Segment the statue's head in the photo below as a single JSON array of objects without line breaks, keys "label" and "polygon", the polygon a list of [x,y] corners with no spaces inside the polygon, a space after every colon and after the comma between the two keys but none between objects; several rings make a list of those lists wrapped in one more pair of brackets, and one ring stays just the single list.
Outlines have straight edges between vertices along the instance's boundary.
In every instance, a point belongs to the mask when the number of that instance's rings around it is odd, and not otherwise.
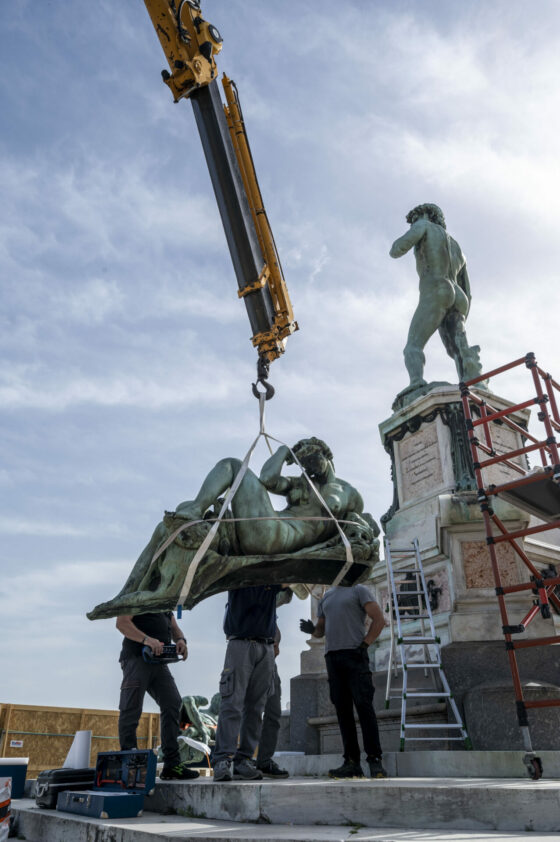
[{"label": "statue's head", "polygon": [[410,224],[412,224],[423,215],[427,215],[430,221],[446,228],[445,218],[443,212],[437,205],[430,203],[424,203],[413,208],[406,216],[406,221]]},{"label": "statue's head", "polygon": [[221,702],[221,695],[219,692],[213,695],[210,703],[209,710],[214,716],[218,716]]},{"label": "statue's head", "polygon": [[315,437],[299,440],[292,448],[294,454],[310,476],[322,476],[327,470],[330,464],[333,468],[332,464],[333,456],[332,452],[325,442]]}]

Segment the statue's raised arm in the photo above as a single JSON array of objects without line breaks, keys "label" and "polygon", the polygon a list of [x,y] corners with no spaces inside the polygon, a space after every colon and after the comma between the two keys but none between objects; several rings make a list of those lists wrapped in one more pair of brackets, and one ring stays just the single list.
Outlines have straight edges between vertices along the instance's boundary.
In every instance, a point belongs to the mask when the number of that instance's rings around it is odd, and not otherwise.
[{"label": "statue's raised arm", "polygon": [[266,489],[270,492],[287,496],[292,485],[292,479],[281,475],[281,470],[286,463],[290,464],[291,458],[289,448],[285,445],[281,445],[274,454],[272,454],[262,467],[259,479]]},{"label": "statue's raised arm", "polygon": [[394,258],[400,257],[407,253],[412,247],[417,245],[426,232],[426,220],[423,218],[418,218],[411,226],[409,230],[395,241],[390,250],[390,256]]}]

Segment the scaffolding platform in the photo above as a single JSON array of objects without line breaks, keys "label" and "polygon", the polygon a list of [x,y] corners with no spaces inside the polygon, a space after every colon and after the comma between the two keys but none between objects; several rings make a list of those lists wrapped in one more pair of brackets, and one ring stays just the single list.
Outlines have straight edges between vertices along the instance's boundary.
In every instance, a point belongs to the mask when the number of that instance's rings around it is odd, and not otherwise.
[{"label": "scaffolding platform", "polygon": [[528,475],[527,481],[518,484],[514,484],[509,488],[502,488],[499,494],[500,498],[549,523],[560,521],[560,487],[550,476],[550,472],[538,467],[532,476]]},{"label": "scaffolding platform", "polygon": [[[560,636],[554,633],[541,637],[520,637],[537,615],[548,621],[552,618],[551,608],[560,614],[560,599],[557,592],[560,579],[557,569],[551,564],[545,569],[539,569],[528,557],[523,547],[523,538],[560,528],[560,452],[556,436],[560,429],[560,417],[557,397],[560,393],[560,384],[538,365],[533,352],[459,385],[477,488],[477,497],[484,519],[487,545],[493,572],[505,643],[513,681],[518,720],[526,750],[525,763],[530,777],[537,780],[542,774],[542,764],[532,748],[527,712],[529,708],[560,706],[560,699],[524,700],[516,656],[516,650],[538,646],[559,645]],[[499,408],[493,405],[493,397],[487,386],[491,378],[522,366],[529,372],[532,392],[527,400]],[[506,586],[502,581],[495,546],[507,541],[528,572],[528,581]],[[529,513],[537,521],[511,532],[495,513],[492,503],[494,497],[498,497]],[[525,616],[516,622],[510,620],[506,598],[509,594],[525,592],[531,598],[531,606]],[[537,408],[537,419],[542,426],[537,436],[531,433],[522,418],[527,416],[529,408]],[[505,426],[514,432],[518,446],[508,450],[503,438],[498,442],[497,431]],[[501,481],[493,482],[489,477],[489,469],[502,465]],[[541,463],[533,468],[529,465],[529,453]]]}]

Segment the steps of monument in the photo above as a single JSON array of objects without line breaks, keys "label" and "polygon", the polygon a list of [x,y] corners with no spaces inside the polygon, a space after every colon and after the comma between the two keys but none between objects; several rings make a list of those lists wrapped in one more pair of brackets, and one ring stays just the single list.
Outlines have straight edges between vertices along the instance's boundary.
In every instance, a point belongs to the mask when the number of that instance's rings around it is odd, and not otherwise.
[{"label": "steps of monument", "polygon": [[[533,782],[528,779],[452,778],[431,778],[348,779],[340,780],[297,778],[272,781],[214,783],[211,778],[201,778],[195,781],[158,783],[154,794],[144,800],[147,814],[159,813],[162,825],[170,824],[176,816],[237,824],[282,825],[291,827],[322,826],[365,828],[437,829],[445,831],[560,832],[560,812],[558,808],[559,779]],[[76,816],[35,809],[29,803],[20,833],[31,842],[50,842],[47,831],[53,821],[58,825],[57,835],[49,837],[55,842],[81,842],[81,836],[76,834]],[[83,838],[89,842],[106,839],[121,842],[123,836],[95,835],[90,831]],[[112,823],[122,827],[130,827],[130,819]],[[136,831],[133,842],[144,842],[144,837]],[[182,838],[179,833],[173,833],[172,839]],[[26,823],[33,826],[26,832]],[[292,831],[288,839],[295,839]]]},{"label": "steps of monument", "polygon": [[558,808],[559,780],[533,782],[528,779],[406,778],[332,780],[326,779],[293,778],[273,781],[215,783],[210,779],[201,779],[186,787],[181,781],[158,786],[153,796],[145,802],[150,811],[163,813],[183,811],[188,815],[241,822],[290,823],[296,825],[340,825],[350,822],[368,827],[392,827],[519,831],[560,831],[560,812]]},{"label": "steps of monument", "polygon": [[[361,827],[358,823],[349,819],[342,825],[333,826],[274,824],[237,824],[233,822],[183,816],[163,816],[146,811],[140,818],[121,820],[96,820],[37,808],[33,802],[21,800],[12,802],[13,812],[18,818],[18,838],[33,842],[171,842],[278,842],[399,842],[497,842],[504,842],[503,831],[459,830],[446,829],[374,828]],[[549,842],[560,842],[560,833],[513,832],[507,834],[507,842],[533,842],[537,839]]]},{"label": "steps of monument", "polygon": [[[384,752],[383,762],[390,778],[455,778],[508,778],[528,780],[525,766],[523,762],[524,751],[494,751],[456,750],[450,751],[430,750],[395,752]],[[325,777],[330,769],[340,765],[342,758],[338,754],[308,755],[287,752],[275,754],[276,761],[294,777]],[[537,753],[543,762],[544,778],[547,780],[560,778],[560,751],[543,751]],[[365,770],[364,755],[361,763]]]}]

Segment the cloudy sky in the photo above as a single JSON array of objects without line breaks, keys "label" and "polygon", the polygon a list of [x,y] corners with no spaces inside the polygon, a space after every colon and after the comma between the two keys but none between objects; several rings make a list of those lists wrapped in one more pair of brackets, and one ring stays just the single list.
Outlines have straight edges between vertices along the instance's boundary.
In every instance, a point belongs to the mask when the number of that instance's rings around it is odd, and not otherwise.
[{"label": "cloudy sky", "polygon": [[[258,429],[257,404],[249,391],[256,361],[189,102],[174,105],[160,77],[165,59],[142,0],[15,1],[0,4],[1,55],[0,268],[2,282],[0,395],[2,442],[0,490],[2,702],[115,708],[118,702],[120,637],[112,620],[89,622],[84,613],[118,591],[163,511],[194,495],[209,468],[223,455],[243,456]],[[370,512],[379,519],[392,500],[388,458],[381,447],[377,425],[391,414],[392,399],[408,383],[401,352],[418,294],[412,254],[396,262],[387,256],[392,241],[406,230],[405,214],[419,202],[438,202],[468,259],[474,299],[467,332],[487,369],[532,351],[557,376],[559,238],[557,234],[559,103],[560,5],[554,0],[360,0],[281,0],[206,0],[202,10],[225,38],[218,62],[239,87],[261,185],[300,329],[270,373],[278,394],[267,408],[267,430],[288,443],[310,434],[330,442],[339,474],[360,489]],[[190,641],[190,661],[174,668],[182,693],[215,693],[224,653],[222,594],[186,613],[181,623]],[[286,701],[304,643],[296,624],[309,610],[299,602],[279,612],[285,645],[279,663]],[[456,381],[454,368],[436,335],[427,347],[427,379]]]}]

